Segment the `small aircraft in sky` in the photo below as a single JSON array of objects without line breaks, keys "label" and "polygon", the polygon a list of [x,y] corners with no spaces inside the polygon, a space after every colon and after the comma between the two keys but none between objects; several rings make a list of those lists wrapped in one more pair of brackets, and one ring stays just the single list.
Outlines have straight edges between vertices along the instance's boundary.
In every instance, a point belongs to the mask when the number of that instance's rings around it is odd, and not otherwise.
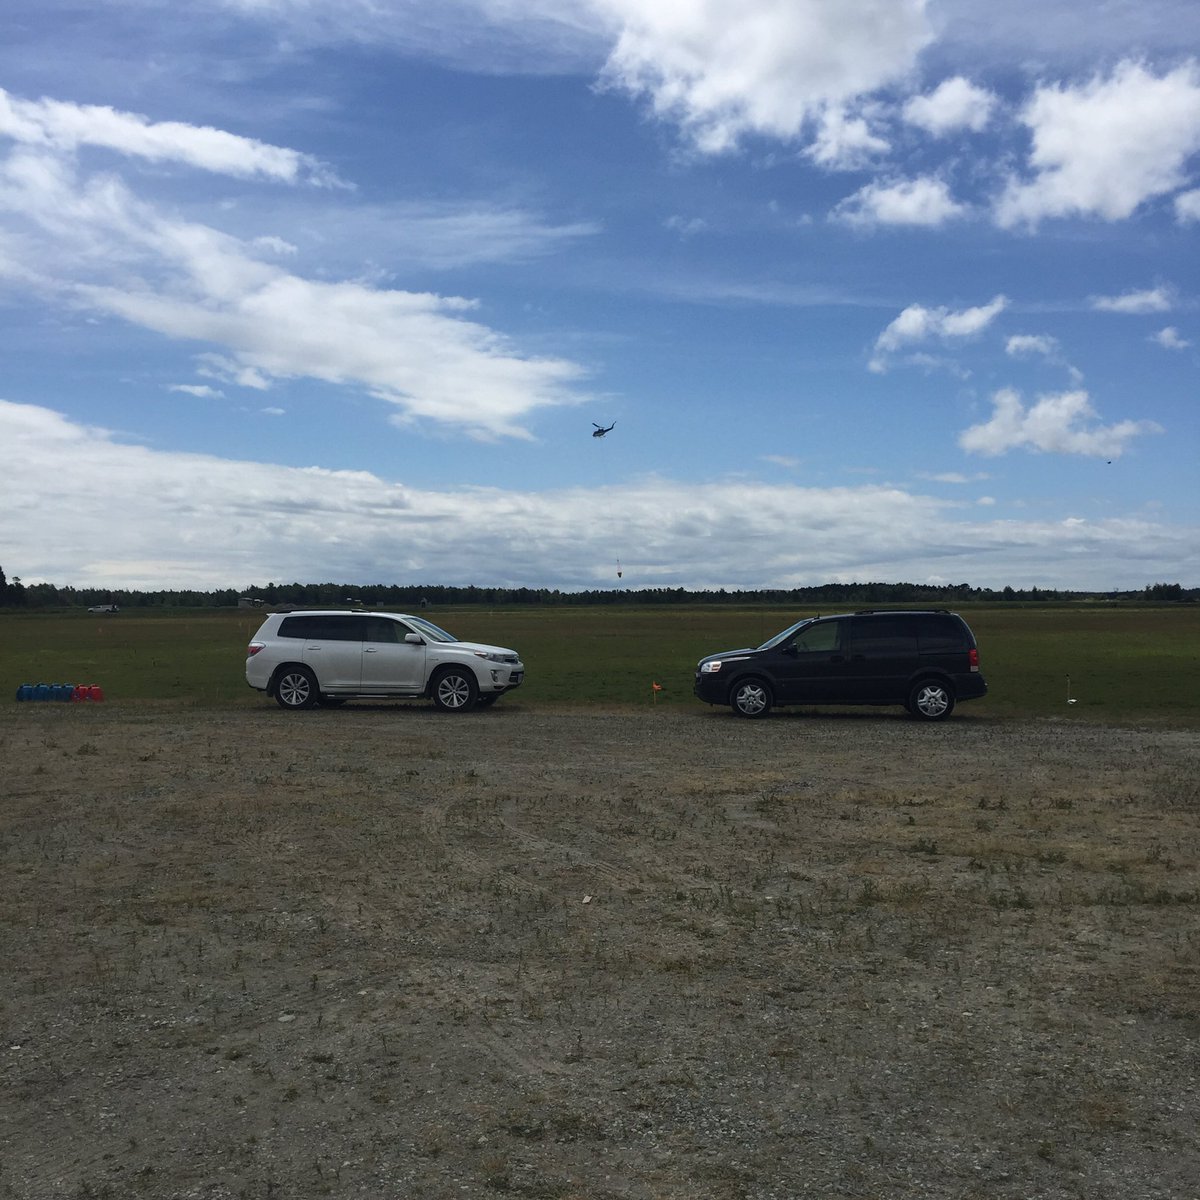
[{"label": "small aircraft in sky", "polygon": [[595,438],[602,438],[615,427],[615,420],[611,426],[604,427],[594,422],[592,423],[595,428],[592,436]]}]

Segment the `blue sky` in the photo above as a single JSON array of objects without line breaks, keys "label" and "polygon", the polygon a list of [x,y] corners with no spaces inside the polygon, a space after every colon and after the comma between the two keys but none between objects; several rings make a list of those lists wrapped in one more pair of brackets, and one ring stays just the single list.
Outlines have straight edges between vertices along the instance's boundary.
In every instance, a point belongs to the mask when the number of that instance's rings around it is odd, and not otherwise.
[{"label": "blue sky", "polygon": [[558,587],[777,587],[866,579],[1099,589],[1200,582],[1200,308],[1200,25],[1193,0],[1011,0],[1000,15],[980,0],[357,0],[7,0],[0,25],[0,560],[9,577],[83,586],[211,588],[290,580]]}]

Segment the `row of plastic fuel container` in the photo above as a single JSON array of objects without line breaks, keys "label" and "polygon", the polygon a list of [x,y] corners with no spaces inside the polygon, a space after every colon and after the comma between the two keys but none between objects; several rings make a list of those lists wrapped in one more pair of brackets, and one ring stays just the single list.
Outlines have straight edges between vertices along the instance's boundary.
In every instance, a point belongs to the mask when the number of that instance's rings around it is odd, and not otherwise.
[{"label": "row of plastic fuel container", "polygon": [[34,684],[24,683],[17,688],[16,697],[17,702],[30,701],[76,702],[99,702],[104,700],[103,691],[99,685],[49,684],[42,683]]}]

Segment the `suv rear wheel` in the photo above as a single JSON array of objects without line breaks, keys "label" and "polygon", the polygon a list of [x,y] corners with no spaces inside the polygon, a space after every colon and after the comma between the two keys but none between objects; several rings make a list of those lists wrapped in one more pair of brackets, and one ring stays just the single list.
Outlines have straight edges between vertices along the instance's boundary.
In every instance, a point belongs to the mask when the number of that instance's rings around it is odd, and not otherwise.
[{"label": "suv rear wheel", "polygon": [[730,693],[730,703],[733,710],[737,715],[749,718],[759,718],[765,716],[770,710],[773,700],[772,692],[766,682],[757,678],[750,678],[737,682]]},{"label": "suv rear wheel", "polygon": [[947,718],[953,710],[955,702],[954,696],[948,685],[936,680],[927,680],[919,683],[912,690],[907,706],[910,713],[919,719],[928,720],[941,720]]},{"label": "suv rear wheel", "polygon": [[275,698],[280,706],[289,710],[297,710],[312,707],[319,701],[319,695],[316,678],[310,670],[302,666],[284,667],[277,676],[274,688]]}]

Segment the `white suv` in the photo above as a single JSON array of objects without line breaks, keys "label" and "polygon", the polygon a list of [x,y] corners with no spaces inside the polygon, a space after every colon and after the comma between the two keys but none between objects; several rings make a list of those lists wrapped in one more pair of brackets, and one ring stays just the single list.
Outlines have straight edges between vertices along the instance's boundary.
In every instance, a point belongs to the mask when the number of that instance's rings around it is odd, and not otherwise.
[{"label": "white suv", "polygon": [[422,617],[382,612],[310,610],[269,615],[247,647],[246,678],[250,686],[273,696],[284,709],[299,710],[318,704],[334,705],[353,698],[428,697],[442,711],[459,712],[488,705],[523,682],[524,666],[514,650],[462,641]]}]

